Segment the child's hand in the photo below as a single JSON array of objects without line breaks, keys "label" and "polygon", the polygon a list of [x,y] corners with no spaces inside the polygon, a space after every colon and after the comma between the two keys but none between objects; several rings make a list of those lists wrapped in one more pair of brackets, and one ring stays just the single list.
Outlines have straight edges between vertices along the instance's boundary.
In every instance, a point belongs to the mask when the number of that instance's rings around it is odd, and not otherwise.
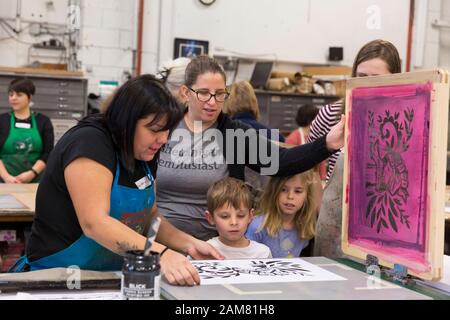
[{"label": "child's hand", "polygon": [[188,247],[186,251],[193,258],[197,260],[209,260],[216,259],[220,260],[224,259],[223,255],[218,252],[213,246],[206,242],[200,240],[196,240],[193,245]]},{"label": "child's hand", "polygon": [[344,136],[345,120],[345,115],[342,115],[340,120],[339,123],[332,127],[329,133],[327,134],[326,139],[326,144],[327,148],[331,151],[341,149],[344,145]]}]

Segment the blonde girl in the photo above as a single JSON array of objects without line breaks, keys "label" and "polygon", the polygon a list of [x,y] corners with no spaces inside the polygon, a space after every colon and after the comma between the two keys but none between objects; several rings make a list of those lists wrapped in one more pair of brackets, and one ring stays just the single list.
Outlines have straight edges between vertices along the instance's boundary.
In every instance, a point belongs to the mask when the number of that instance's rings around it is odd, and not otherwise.
[{"label": "blonde girl", "polygon": [[317,217],[317,206],[314,199],[313,184],[313,172],[310,170],[299,174],[287,177],[272,177],[263,194],[257,211],[257,215],[253,220],[249,226],[246,235],[247,238],[267,245],[271,250],[273,257],[282,258],[286,258],[299,257],[303,249],[309,244],[309,240],[314,237],[316,219]]}]

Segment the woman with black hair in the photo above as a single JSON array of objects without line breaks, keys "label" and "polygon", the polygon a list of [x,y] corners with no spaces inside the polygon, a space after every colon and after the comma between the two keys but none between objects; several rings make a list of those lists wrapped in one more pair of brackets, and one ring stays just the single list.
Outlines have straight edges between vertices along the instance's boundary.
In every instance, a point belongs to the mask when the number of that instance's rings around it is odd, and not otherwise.
[{"label": "woman with black hair", "polygon": [[48,158],[54,144],[54,132],[52,124],[49,118],[42,114],[31,111],[31,99],[35,92],[35,87],[32,81],[26,78],[17,78],[11,82],[8,89],[9,103],[12,108],[11,112],[0,115],[0,182],[13,183],[23,183],[38,182],[42,173],[45,169]]},{"label": "woman with black hair", "polygon": [[[130,80],[118,89],[105,113],[93,115],[84,119],[61,138],[50,156],[47,169],[38,188],[36,200],[36,214],[26,254],[16,265],[14,269],[21,270],[28,264],[32,270],[76,265],[82,269],[95,270],[120,270],[123,262],[121,255],[130,250],[143,250],[146,242],[143,232],[149,218],[159,216],[155,203],[156,173],[156,162],[161,146],[166,143],[170,131],[183,115],[175,100],[163,84],[150,75],[144,75]],[[207,259],[222,258],[213,247],[178,230],[161,217],[161,225],[155,243],[151,246],[152,251],[160,252],[162,272],[170,284],[193,285],[200,281],[197,271],[181,252],[197,259]]]}]

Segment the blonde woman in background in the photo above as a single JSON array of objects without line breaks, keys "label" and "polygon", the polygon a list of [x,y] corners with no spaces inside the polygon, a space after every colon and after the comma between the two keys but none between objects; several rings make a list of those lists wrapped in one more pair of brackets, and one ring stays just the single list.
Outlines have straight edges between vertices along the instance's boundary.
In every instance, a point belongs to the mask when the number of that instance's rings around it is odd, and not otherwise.
[{"label": "blonde woman in background", "polygon": [[[248,81],[242,81],[235,83],[231,86],[229,99],[225,101],[223,111],[229,115],[234,120],[238,120],[249,125],[255,129],[260,130],[264,130],[260,133],[266,134],[267,138],[273,140],[271,134],[271,129],[258,121],[260,117],[260,112],[256,95],[252,86]],[[280,133],[275,141],[283,142],[286,140]]]}]

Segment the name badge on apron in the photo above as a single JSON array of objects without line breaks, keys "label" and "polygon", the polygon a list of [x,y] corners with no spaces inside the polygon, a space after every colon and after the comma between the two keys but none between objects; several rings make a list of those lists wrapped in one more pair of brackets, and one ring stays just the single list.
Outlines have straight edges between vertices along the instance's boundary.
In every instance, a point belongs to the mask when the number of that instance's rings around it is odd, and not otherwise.
[{"label": "name badge on apron", "polygon": [[145,189],[150,186],[151,186],[152,183],[148,176],[146,176],[142,178],[135,182],[136,186],[141,190]]},{"label": "name badge on apron", "polygon": [[15,125],[16,128],[29,129],[31,128],[31,124],[27,123],[24,123],[16,122]]}]

